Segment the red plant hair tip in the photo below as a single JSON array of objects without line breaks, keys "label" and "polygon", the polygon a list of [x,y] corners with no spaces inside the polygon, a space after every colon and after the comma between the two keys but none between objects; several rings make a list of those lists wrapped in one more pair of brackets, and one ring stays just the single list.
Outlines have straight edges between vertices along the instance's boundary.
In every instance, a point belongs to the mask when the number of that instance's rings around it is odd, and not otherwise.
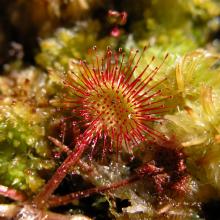
[{"label": "red plant hair tip", "polygon": [[156,57],[152,57],[150,63],[147,63],[145,68],[135,78],[134,73],[136,71],[143,54],[147,48],[146,46],[138,57],[139,49],[133,52],[132,49],[127,57],[120,47],[118,51],[112,51],[108,45],[105,55],[101,59],[98,55],[96,47],[93,47],[95,55],[91,66],[84,61],[80,61],[78,65],[79,71],[78,75],[74,73],[69,73],[74,75],[69,82],[64,84],[70,90],[72,95],[68,98],[68,103],[72,98],[72,106],[75,110],[74,114],[76,114],[81,117],[80,122],[84,124],[86,130],[83,135],[83,138],[89,140],[89,144],[97,142],[97,139],[104,139],[104,145],[103,154],[105,154],[111,145],[106,141],[110,139],[117,152],[123,149],[130,149],[137,145],[144,140],[151,140],[164,139],[164,135],[154,129],[152,123],[163,119],[158,113],[164,112],[167,108],[163,103],[164,97],[160,89],[155,90],[166,78],[158,81],[153,84],[152,81],[154,77],[167,58],[168,53],[160,65],[152,70],[149,67]]}]

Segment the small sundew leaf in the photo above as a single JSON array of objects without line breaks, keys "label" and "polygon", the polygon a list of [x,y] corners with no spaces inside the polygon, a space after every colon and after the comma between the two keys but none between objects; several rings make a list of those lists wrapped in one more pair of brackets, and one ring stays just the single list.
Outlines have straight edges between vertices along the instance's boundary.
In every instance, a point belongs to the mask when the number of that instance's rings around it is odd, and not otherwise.
[{"label": "small sundew leaf", "polygon": [[64,86],[68,89],[69,94],[65,96],[61,104],[61,108],[74,109],[74,114],[81,117],[81,122],[85,125],[87,131],[83,134],[84,138],[96,143],[98,139],[104,139],[103,156],[112,147],[107,145],[107,137],[109,137],[116,148],[116,152],[122,151],[121,147],[123,144],[130,153],[133,147],[146,140],[164,139],[163,135],[152,127],[153,123],[161,121],[160,114],[166,111],[167,107],[163,102],[171,97],[163,96],[161,89],[157,89],[158,85],[162,84],[167,78],[163,78],[154,83],[153,80],[166,60],[168,55],[165,56],[161,63],[153,68],[150,68],[155,58],[153,57],[148,65],[134,77],[133,75],[136,70],[142,55],[138,55],[139,51],[131,50],[127,56],[120,48],[118,52],[107,48],[106,52],[103,57],[100,57],[95,46],[91,52],[91,66],[82,60],[72,63],[71,69],[68,73],[67,78],[64,82]]}]

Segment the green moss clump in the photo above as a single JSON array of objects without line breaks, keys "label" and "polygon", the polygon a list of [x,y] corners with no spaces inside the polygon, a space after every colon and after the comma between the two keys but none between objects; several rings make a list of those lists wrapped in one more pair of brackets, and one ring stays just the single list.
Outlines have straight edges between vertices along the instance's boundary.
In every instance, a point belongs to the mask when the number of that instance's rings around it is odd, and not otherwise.
[{"label": "green moss clump", "polygon": [[51,115],[52,111],[48,105],[48,101],[46,97],[46,75],[41,75],[35,68],[30,68],[19,72],[14,72],[7,78],[2,76],[0,79],[1,88],[0,113],[0,153],[1,183],[3,184],[14,187],[20,190],[25,190],[26,193],[35,192],[44,184],[44,178],[40,176],[40,171],[50,172],[55,166],[51,153],[52,153],[47,138],[47,130],[50,126]]},{"label": "green moss clump", "polygon": [[42,67],[46,69],[49,68],[53,68],[60,72],[65,71],[67,68],[70,60],[75,59],[86,59],[89,55],[89,50],[95,45],[99,48],[105,48],[110,45],[116,45],[116,39],[109,37],[104,38],[99,40],[98,37],[101,27],[99,21],[88,21],[86,22],[81,22],[76,25],[73,29],[69,29],[61,28],[56,31],[53,37],[42,40],[40,44],[41,51],[36,57],[36,62]]},{"label": "green moss clump", "polygon": [[215,1],[209,0],[203,2],[195,0],[179,1],[174,1],[170,0],[166,1],[156,0],[154,1],[149,1],[148,4],[144,2],[142,7],[139,8],[140,13],[144,16],[144,19],[135,21],[132,27],[133,34],[136,42],[141,46],[145,45],[147,43],[152,46],[159,47],[162,51],[166,51],[182,55],[187,52],[191,51],[201,46],[204,46],[219,26],[217,17],[220,13],[219,2]]},{"label": "green moss clump", "polygon": [[[177,104],[176,111],[171,114],[167,114],[165,117],[168,121],[164,127],[158,128],[169,136],[179,142],[187,156],[187,164],[189,172],[195,177],[197,177],[203,184],[207,184],[215,188],[219,192],[219,187],[217,183],[219,180],[219,163],[220,159],[218,151],[220,147],[219,143],[220,125],[220,121],[219,117],[220,111],[220,95],[219,82],[220,78],[218,61],[219,63],[219,56],[206,51],[198,50],[184,56],[176,66],[176,73],[177,97],[183,101]],[[170,84],[170,88],[172,88],[172,84]]]}]

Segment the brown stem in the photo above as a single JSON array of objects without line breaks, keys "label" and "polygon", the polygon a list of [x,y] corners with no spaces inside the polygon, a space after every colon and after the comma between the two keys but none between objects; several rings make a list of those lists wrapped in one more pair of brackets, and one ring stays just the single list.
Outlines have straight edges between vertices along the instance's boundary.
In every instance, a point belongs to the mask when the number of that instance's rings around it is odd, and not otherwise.
[{"label": "brown stem", "polygon": [[16,190],[8,187],[6,186],[0,185],[0,195],[2,195],[2,196],[10,198],[16,201],[21,201],[21,202],[26,200],[26,196],[23,193]]},{"label": "brown stem", "polygon": [[80,198],[89,196],[96,193],[102,193],[107,191],[114,190],[120,187],[122,187],[136,181],[140,179],[140,176],[138,175],[134,175],[134,176],[128,179],[122,180],[118,182],[105,186],[96,187],[81,191],[76,192],[63,196],[53,196],[49,201],[49,205],[50,207],[54,207],[62,205],[65,205],[71,202],[75,199],[79,199]]},{"label": "brown stem", "polygon": [[68,146],[65,145],[61,142],[55,138],[50,136],[48,136],[48,139],[58,147],[59,147],[61,151],[67,153],[67,154],[71,153],[71,151],[68,147]]},{"label": "brown stem", "polygon": [[45,205],[47,201],[51,195],[59,185],[62,181],[71,167],[75,165],[76,165],[87,146],[83,141],[79,146],[75,148],[75,150],[68,155],[68,156],[61,165],[56,171],[55,173],[47,183],[39,194],[35,197],[33,203],[38,207],[36,208],[42,209]]}]

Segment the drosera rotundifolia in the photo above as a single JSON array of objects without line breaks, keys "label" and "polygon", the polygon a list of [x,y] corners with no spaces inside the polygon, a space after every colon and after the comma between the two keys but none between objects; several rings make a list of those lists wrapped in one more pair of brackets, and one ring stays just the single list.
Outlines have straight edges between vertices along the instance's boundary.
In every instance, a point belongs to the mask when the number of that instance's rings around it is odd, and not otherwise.
[{"label": "drosera rotundifolia", "polygon": [[34,204],[39,208],[43,208],[51,195],[61,182],[68,172],[70,168],[73,168],[78,162],[85,150],[89,149],[89,154],[92,158],[98,140],[103,140],[103,145],[101,153],[103,159],[108,152],[115,152],[117,159],[120,152],[126,152],[132,155],[133,149],[141,143],[145,141],[167,141],[164,135],[153,128],[153,123],[161,123],[163,120],[162,114],[167,111],[170,107],[164,104],[165,100],[171,98],[171,96],[164,96],[161,89],[157,88],[166,80],[166,76],[154,83],[154,78],[168,57],[167,53],[160,65],[153,68],[151,66],[155,59],[153,56],[151,60],[139,74],[134,78],[134,74],[141,58],[147,47],[145,47],[140,56],[138,50],[132,50],[126,55],[121,48],[117,51],[112,51],[109,46],[101,59],[95,46],[91,51],[91,64],[87,64],[87,61],[80,60],[74,64],[74,69],[70,68],[63,82],[66,93],[59,105],[60,108],[67,109],[75,116],[79,118],[78,122],[84,129],[83,133],[79,137],[74,149],[67,157],[38,195],[34,198]]}]

